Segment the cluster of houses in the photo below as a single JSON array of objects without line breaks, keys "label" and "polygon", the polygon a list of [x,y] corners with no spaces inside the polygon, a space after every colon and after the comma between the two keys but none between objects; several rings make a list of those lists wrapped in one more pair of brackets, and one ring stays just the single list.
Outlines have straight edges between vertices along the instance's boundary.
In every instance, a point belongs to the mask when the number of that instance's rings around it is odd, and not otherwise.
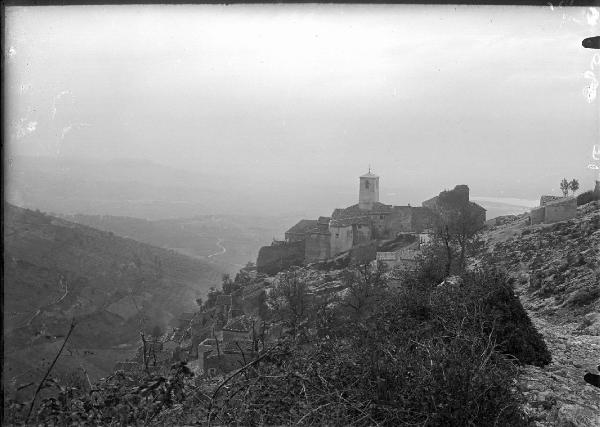
[{"label": "cluster of houses", "polygon": [[221,294],[217,296],[214,305],[209,308],[204,307],[195,312],[183,312],[178,319],[178,325],[171,331],[159,337],[155,336],[147,337],[139,347],[136,356],[131,360],[117,363],[115,370],[140,371],[146,369],[157,372],[169,368],[173,363],[185,361],[187,365],[199,378],[225,374],[242,366],[256,357],[257,353],[279,337],[282,332],[276,325],[267,329],[256,312],[258,298],[265,293],[264,287],[259,284],[252,284],[242,288],[233,294]]}]

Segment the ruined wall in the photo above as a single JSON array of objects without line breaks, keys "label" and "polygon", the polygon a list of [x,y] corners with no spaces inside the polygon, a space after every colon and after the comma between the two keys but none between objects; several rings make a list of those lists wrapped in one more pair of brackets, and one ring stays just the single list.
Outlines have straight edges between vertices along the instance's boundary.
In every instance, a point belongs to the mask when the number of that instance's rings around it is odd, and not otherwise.
[{"label": "ruined wall", "polygon": [[426,207],[411,207],[411,230],[419,233],[427,229],[433,228],[436,220],[437,216],[432,210]]},{"label": "ruined wall", "polygon": [[305,262],[309,263],[318,261],[326,259],[330,257],[330,248],[331,240],[329,234],[321,233],[312,233],[308,234],[305,242]]},{"label": "ruined wall", "polygon": [[276,245],[272,246],[265,246],[260,249],[256,263],[258,273],[275,274],[278,272],[288,268],[293,265],[302,265],[304,260],[305,250],[305,244],[303,240],[299,242],[296,242]]},{"label": "ruined wall", "polygon": [[385,222],[385,231],[388,237],[394,237],[400,232],[405,232],[412,231],[412,208],[409,206],[394,206],[392,212],[388,215],[386,215]]},{"label": "ruined wall", "polygon": [[576,215],[577,211],[577,202],[575,198],[571,197],[558,201],[546,204],[545,209],[545,214],[544,223],[552,223],[566,220],[572,218]]},{"label": "ruined wall", "polygon": [[330,238],[330,256],[334,256],[342,252],[349,250],[353,245],[353,234],[351,225],[343,226],[337,226],[331,225],[330,228],[331,237]]}]

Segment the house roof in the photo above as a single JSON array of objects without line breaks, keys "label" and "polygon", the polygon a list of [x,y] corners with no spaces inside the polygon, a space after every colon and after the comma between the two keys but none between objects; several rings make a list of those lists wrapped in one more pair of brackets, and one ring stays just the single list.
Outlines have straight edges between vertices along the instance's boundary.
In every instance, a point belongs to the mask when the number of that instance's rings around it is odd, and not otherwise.
[{"label": "house roof", "polygon": [[329,217],[319,216],[318,220],[316,221],[320,224],[328,224],[331,218]]},{"label": "house roof", "polygon": [[358,204],[353,205],[344,209],[335,209],[332,215],[332,219],[350,218],[355,217],[362,217],[366,215],[373,214],[389,213],[392,212],[393,207],[379,202],[374,202],[371,210],[361,210]]},{"label": "house roof", "polygon": [[312,228],[305,233],[307,234],[330,234],[329,231],[329,221],[326,223],[320,223],[315,227]]},{"label": "house roof", "polygon": [[361,217],[343,218],[332,220],[331,225],[333,227],[346,227],[351,226],[355,224],[360,225],[369,225],[370,223],[368,217],[364,216]]},{"label": "house roof", "polygon": [[318,224],[318,220],[314,220],[302,219],[295,225],[286,231],[286,235],[287,233],[298,234],[302,234],[306,233],[309,229],[316,227]]},{"label": "house roof", "polygon": [[244,315],[231,319],[223,328],[223,330],[231,331],[236,332],[249,332],[252,328],[254,323],[254,319],[250,316],[246,315]]}]

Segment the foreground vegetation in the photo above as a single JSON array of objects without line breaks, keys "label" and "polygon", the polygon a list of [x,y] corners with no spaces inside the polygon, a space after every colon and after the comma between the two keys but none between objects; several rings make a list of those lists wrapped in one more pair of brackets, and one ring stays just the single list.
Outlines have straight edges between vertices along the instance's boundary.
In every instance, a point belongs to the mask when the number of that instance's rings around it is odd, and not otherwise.
[{"label": "foreground vegetation", "polygon": [[177,364],[165,375],[137,376],[120,372],[91,387],[83,383],[66,385],[48,379],[44,387],[53,388],[57,393],[43,399],[30,411],[30,403],[5,400],[5,422],[18,424],[38,422],[62,425],[76,423],[101,424],[204,424],[279,425],[283,424],[388,425],[526,425],[519,406],[521,399],[514,385],[518,363],[547,364],[550,357],[541,336],[536,332],[503,274],[492,270],[465,272],[441,283],[430,268],[433,255],[429,254],[416,271],[383,273],[366,267],[345,269],[347,289],[343,296],[327,295],[313,297],[303,279],[303,268],[288,272],[269,296],[267,316],[272,323],[283,323],[287,332],[283,338],[229,377],[198,381],[184,364]]}]

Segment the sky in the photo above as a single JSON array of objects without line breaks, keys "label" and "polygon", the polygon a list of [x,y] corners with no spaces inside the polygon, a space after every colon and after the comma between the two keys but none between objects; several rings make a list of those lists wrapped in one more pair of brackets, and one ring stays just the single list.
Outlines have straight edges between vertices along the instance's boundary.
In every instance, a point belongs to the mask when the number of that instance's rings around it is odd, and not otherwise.
[{"label": "sky", "polygon": [[6,100],[6,157],[23,155],[147,160],[172,167],[228,178],[228,182],[287,183],[289,192],[299,187],[317,192],[337,188],[354,199],[359,176],[370,167],[381,176],[382,201],[399,204],[423,200],[457,184],[469,184],[472,195],[483,199],[536,201],[540,194],[558,194],[560,178],[578,178],[583,189],[592,188],[599,171],[590,169],[594,144],[599,144],[600,112],[597,96],[600,55],[580,45],[584,38],[599,34],[599,8],[491,6],[378,5],[300,5],[233,5],[9,7],[6,12],[5,40]]}]

